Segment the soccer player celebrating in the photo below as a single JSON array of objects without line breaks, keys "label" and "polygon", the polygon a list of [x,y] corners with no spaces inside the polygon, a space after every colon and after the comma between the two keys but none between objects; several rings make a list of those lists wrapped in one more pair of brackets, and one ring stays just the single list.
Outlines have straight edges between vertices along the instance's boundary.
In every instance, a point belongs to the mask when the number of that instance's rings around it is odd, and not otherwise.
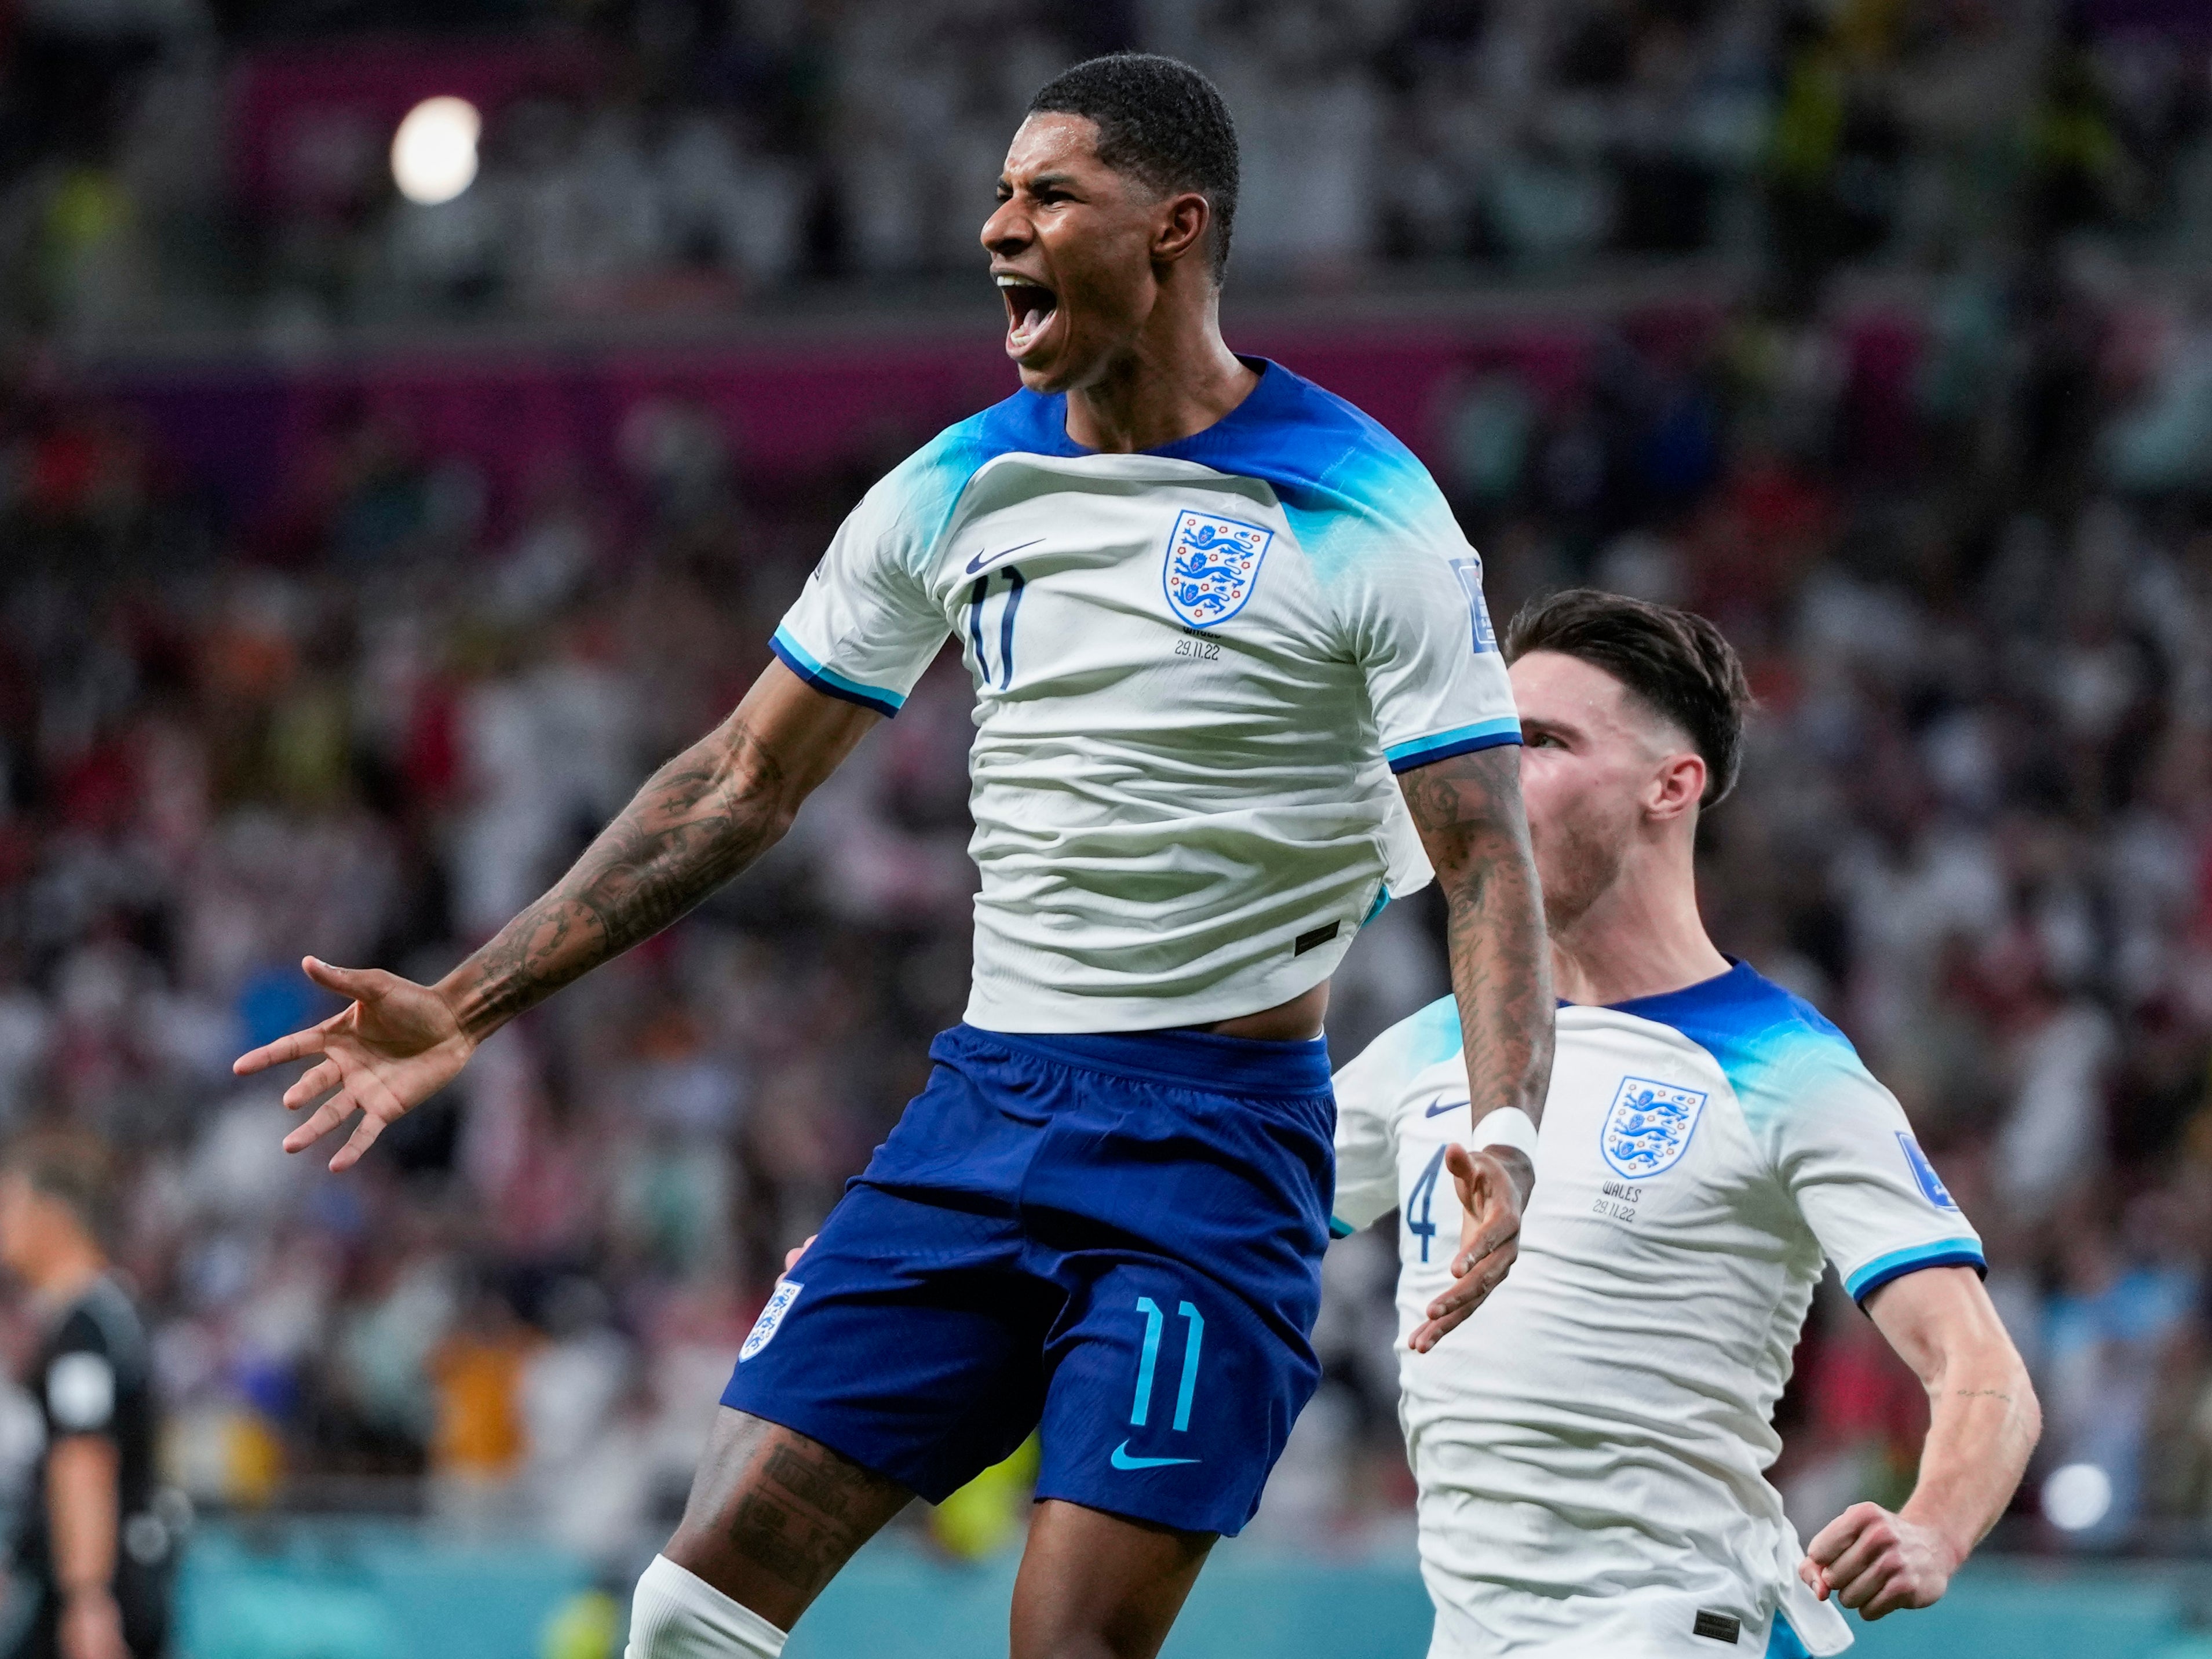
[{"label": "soccer player celebrating", "polygon": [[[1734,784],[1748,690],[1734,651],[1702,617],[1583,590],[1532,604],[1512,623],[1505,648],[1527,744],[1523,777],[1560,1004],[1553,1073],[1536,1147],[1540,1173],[1513,1277],[1453,1333],[1401,1357],[1402,1419],[1418,1486],[1422,1570],[1437,1609],[1434,1659],[1604,1654],[1610,1659],[1838,1653],[1852,1640],[1834,1602],[1873,1617],[1932,1604],[2013,1494],[2040,1427],[2027,1376],[1981,1285],[1979,1240],[1916,1143],[1905,1115],[1835,1028],[1804,1002],[1714,949],[1698,915],[1692,857],[1698,821]],[[1340,1229],[1401,1211],[1401,1325],[1419,1336],[1452,1281],[1443,1242],[1461,1236],[1462,1194],[1480,1193],[1461,1140],[1487,1139],[1485,1097],[1469,1111],[1458,1024],[1448,998],[1388,1030],[1337,1077]],[[1899,1513],[1858,1503],[1801,1548],[1765,1471],[1780,1448],[1770,1422],[1824,1258],[1926,1387],[1933,1415],[1915,1491]]]},{"label": "soccer player celebrating", "polygon": [[[315,981],[353,1000],[333,1018],[241,1058],[240,1072],[319,1055],[284,1098],[315,1109],[284,1143],[296,1152],[362,1113],[331,1167],[356,1163],[386,1123],[451,1080],[486,1036],[562,985],[667,925],[757,857],[870,726],[892,714],[949,635],[961,641],[976,690],[972,850],[981,873],[967,1018],[933,1045],[935,1070],[744,1342],[682,1524],[637,1588],[629,1650],[635,1659],[779,1653],[787,1628],[856,1549],[915,1494],[939,1500],[1042,1427],[1039,1500],[1013,1601],[1016,1659],[1156,1653],[1214,1537],[1244,1524],[1318,1370],[1310,1345],[1332,1186],[1330,1075],[1319,1032],[1328,975],[1366,917],[1434,871],[1446,896],[1468,1067],[1480,1105],[1538,1115],[1551,1053],[1552,996],[1518,780],[1519,727],[1480,594],[1480,565],[1420,465],[1370,419],[1277,365],[1231,354],[1217,319],[1238,178],[1234,128],[1212,85],[1172,60],[1127,54],[1079,64],[1042,89],[1013,140],[982,236],[1024,389],[933,440],[867,493],[775,635],[773,661],[722,726],[662,769],[556,887],[434,987],[307,962]],[[1509,1266],[1531,1173],[1519,1142],[1464,1159],[1475,1266],[1442,1296],[1431,1336],[1460,1320]]]}]

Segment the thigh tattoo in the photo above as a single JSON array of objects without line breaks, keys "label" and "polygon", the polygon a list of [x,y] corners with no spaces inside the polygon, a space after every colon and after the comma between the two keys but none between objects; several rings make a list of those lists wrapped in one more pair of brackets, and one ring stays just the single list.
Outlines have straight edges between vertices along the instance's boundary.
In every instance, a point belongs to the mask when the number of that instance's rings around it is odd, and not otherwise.
[{"label": "thigh tattoo", "polygon": [[775,1442],[740,1479],[737,1501],[728,1512],[724,1529],[730,1543],[762,1568],[798,1588],[817,1588],[908,1499],[903,1489],[820,1444],[793,1437]]}]

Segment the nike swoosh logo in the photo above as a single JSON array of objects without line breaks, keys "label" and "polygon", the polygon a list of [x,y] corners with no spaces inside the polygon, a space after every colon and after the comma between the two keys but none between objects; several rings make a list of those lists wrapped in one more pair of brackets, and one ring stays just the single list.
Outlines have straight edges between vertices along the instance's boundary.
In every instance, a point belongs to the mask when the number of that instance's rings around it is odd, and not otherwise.
[{"label": "nike swoosh logo", "polygon": [[1039,538],[994,554],[980,555],[968,562],[966,568],[968,574],[978,574],[987,567],[1028,547],[1037,544],[1044,538]]},{"label": "nike swoosh logo", "polygon": [[1200,1459],[1184,1457],[1146,1457],[1131,1455],[1127,1449],[1127,1443],[1126,1439],[1112,1451],[1109,1462],[1118,1470],[1131,1471],[1173,1465],[1197,1463]]},{"label": "nike swoosh logo", "polygon": [[1466,1107],[1469,1103],[1453,1101],[1444,1101],[1431,1104],[1425,1111],[1425,1117],[1430,1118]]}]

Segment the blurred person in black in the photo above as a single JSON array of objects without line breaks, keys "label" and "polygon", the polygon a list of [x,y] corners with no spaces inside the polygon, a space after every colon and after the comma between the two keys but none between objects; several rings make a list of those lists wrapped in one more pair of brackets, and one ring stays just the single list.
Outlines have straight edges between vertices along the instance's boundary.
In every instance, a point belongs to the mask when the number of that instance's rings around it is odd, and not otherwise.
[{"label": "blurred person in black", "polygon": [[130,1295],[117,1280],[100,1242],[108,1188],[105,1159],[96,1144],[44,1135],[14,1147],[0,1167],[0,1261],[30,1291],[40,1335],[22,1382],[40,1411],[46,1435],[12,1538],[12,1578],[0,1607],[0,1650],[10,1659],[151,1659],[165,1650],[174,1528],[157,1513],[154,1463],[156,1418],[146,1333]]}]

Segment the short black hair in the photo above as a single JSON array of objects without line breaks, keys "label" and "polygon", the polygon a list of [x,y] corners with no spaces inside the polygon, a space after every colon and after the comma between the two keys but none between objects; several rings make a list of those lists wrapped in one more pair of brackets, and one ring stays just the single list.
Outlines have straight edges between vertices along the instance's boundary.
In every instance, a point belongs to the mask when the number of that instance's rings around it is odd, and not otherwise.
[{"label": "short black hair", "polygon": [[1740,658],[1717,626],[1696,613],[1599,590],[1577,587],[1532,599],[1515,616],[1507,630],[1504,655],[1509,663],[1531,652],[1549,651],[1577,658],[1610,674],[1645,706],[1682,729],[1708,767],[1708,777],[1700,805],[1715,806],[1733,789],[1740,772],[1744,725],[1753,702]]},{"label": "short black hair", "polygon": [[1097,153],[1103,164],[1164,192],[1196,191],[1206,197],[1211,208],[1212,275],[1218,283],[1225,272],[1239,185],[1239,149],[1232,117],[1218,88],[1203,73],[1177,60],[1157,54],[1123,52],[1091,58],[1061,72],[1030,100],[1028,113],[1066,113],[1090,118],[1098,128]]}]

